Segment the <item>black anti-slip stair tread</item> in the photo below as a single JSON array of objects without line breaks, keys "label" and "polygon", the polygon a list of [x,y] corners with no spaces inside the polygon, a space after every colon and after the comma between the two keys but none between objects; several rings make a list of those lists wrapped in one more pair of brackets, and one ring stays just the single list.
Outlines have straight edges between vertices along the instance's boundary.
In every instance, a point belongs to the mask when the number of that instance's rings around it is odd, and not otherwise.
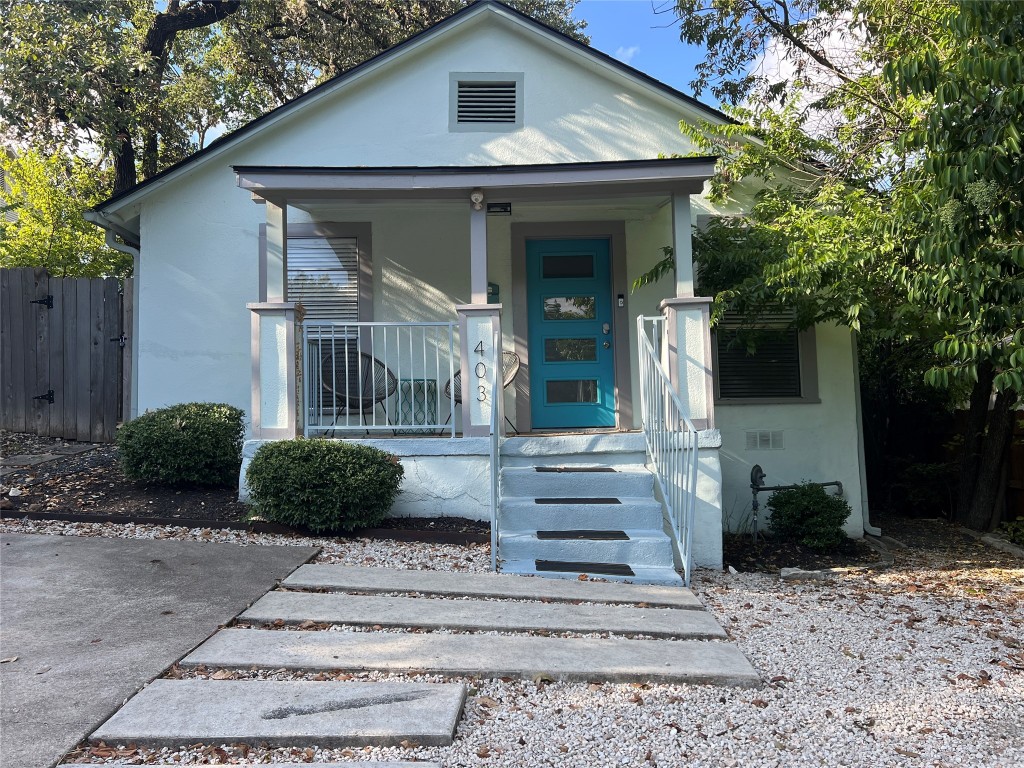
[{"label": "black anti-slip stair tread", "polygon": [[618,471],[612,467],[582,467],[560,466],[558,467],[535,467],[536,472],[553,473],[592,473],[597,472],[604,473]]},{"label": "black anti-slip stair tread", "polygon": [[634,572],[630,566],[625,564],[543,560],[535,560],[536,571],[549,572],[583,573],[599,575],[635,576]]},{"label": "black anti-slip stair tread", "polygon": [[538,530],[536,534],[537,538],[543,540],[573,540],[628,541],[630,537],[622,530],[598,530],[576,529],[574,530]]},{"label": "black anti-slip stair tread", "polygon": [[533,499],[535,503],[548,505],[555,504],[622,504],[618,498],[608,497],[542,497]]}]

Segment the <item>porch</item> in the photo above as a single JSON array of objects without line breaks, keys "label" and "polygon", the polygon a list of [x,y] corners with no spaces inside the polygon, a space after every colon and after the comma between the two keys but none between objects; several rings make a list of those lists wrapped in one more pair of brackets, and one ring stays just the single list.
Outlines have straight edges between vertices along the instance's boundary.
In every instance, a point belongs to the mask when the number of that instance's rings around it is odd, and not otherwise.
[{"label": "porch", "polygon": [[[643,516],[652,533],[670,538],[669,561],[689,575],[698,498],[698,449],[714,450],[707,300],[693,297],[689,199],[711,172],[711,159],[682,160],[472,169],[312,169],[235,167],[239,182],[266,210],[266,224],[262,231],[260,301],[252,303],[252,441],[246,445],[247,458],[263,440],[305,435],[367,440],[402,457],[408,473],[395,514],[422,516],[452,515],[492,521],[495,567],[513,547],[499,542],[518,503],[543,504],[578,523],[570,532],[579,540],[635,539],[626,532],[639,497],[658,504],[667,523]],[[677,259],[675,297],[633,296],[628,289],[629,259],[651,258],[666,241],[672,243]],[[708,468],[711,483],[697,538],[712,563],[720,554],[720,487],[716,454]],[[606,510],[578,510],[580,472],[591,472],[587,485],[611,484],[605,498],[630,499],[614,529]],[[629,486],[626,476],[646,472],[652,480],[644,490],[613,493],[612,475]],[[519,459],[533,462],[526,488],[514,480]],[[558,530],[542,526],[531,532],[533,548],[544,535]],[[600,530],[587,523],[600,518],[607,522]]]}]

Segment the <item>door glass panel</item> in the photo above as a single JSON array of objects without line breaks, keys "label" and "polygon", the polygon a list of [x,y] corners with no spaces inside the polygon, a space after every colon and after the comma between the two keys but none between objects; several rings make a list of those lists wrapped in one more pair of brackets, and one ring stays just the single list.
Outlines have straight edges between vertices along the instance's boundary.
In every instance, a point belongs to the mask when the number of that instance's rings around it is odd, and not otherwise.
[{"label": "door glass panel", "polygon": [[592,254],[545,254],[543,258],[542,276],[546,279],[556,278],[594,278],[594,259]]},{"label": "door glass panel", "polygon": [[596,296],[550,297],[544,299],[544,320],[588,320],[596,318]]},{"label": "door glass panel", "polygon": [[598,384],[597,380],[583,379],[579,380],[546,381],[547,399],[548,404],[563,403],[598,403]]},{"label": "door glass panel", "polygon": [[545,362],[592,361],[597,361],[597,340],[593,338],[550,338],[545,340]]}]

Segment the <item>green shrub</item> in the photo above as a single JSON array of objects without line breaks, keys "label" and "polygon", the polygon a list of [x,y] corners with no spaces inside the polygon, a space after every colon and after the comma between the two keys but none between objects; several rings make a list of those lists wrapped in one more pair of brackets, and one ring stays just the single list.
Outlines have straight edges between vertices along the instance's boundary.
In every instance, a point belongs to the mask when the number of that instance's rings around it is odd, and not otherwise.
[{"label": "green shrub", "polygon": [[266,520],[306,527],[315,532],[348,531],[377,524],[386,517],[398,493],[404,470],[396,456],[372,447],[325,439],[297,439],[267,443],[257,450],[246,472],[246,478],[255,514]]},{"label": "green shrub", "polygon": [[1020,546],[1024,546],[1024,516],[1018,516],[1015,521],[1004,523],[1000,526],[998,533],[1011,542]]},{"label": "green shrub", "polygon": [[822,487],[809,483],[804,483],[795,488],[773,492],[766,505],[772,512],[769,525],[774,535],[795,540],[801,544],[817,551],[828,551],[840,547],[846,539],[842,526],[851,513],[851,508],[843,498],[826,493]]},{"label": "green shrub", "polygon": [[129,479],[165,485],[229,486],[237,482],[241,458],[244,412],[230,405],[209,403],[186,403],[148,412],[125,424],[118,430],[117,441],[123,472]]}]

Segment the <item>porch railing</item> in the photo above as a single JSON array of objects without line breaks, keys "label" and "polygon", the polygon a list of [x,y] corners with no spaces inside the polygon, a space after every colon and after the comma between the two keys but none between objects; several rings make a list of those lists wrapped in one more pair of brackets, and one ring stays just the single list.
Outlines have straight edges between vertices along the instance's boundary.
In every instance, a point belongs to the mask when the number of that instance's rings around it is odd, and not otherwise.
[{"label": "porch railing", "polygon": [[459,347],[456,337],[458,322],[338,322],[308,321],[303,324],[304,433],[307,437],[347,432],[389,431],[393,434],[456,434],[456,388],[450,384],[459,368]]},{"label": "porch railing", "polygon": [[642,422],[649,460],[655,474],[682,563],[686,587],[690,585],[692,566],[692,539],[696,502],[698,455],[697,432],[687,415],[685,406],[672,385],[663,354],[665,325],[664,317],[637,317]]}]

